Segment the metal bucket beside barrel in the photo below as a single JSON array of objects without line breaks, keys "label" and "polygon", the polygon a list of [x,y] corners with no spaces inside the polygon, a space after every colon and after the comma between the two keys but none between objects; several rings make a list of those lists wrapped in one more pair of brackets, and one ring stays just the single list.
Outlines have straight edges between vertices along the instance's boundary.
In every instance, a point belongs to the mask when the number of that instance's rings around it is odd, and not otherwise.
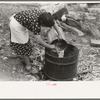
[{"label": "metal bucket beside barrel", "polygon": [[[72,80],[72,79],[77,77],[77,66],[78,60],[79,50],[74,46],[70,44],[67,44],[65,40],[61,40],[62,49],[66,49],[64,50],[64,54],[63,57],[59,57],[57,53],[57,52],[54,51],[50,49],[46,48],[45,49],[45,61],[44,72],[50,79],[58,81],[63,81]],[[54,44],[58,42],[57,38],[56,40],[55,40],[50,44]]]}]

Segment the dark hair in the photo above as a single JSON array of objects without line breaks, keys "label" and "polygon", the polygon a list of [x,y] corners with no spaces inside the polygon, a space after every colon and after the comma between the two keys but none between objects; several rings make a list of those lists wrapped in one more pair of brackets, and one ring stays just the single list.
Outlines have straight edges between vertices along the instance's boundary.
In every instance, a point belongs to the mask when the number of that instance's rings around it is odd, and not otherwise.
[{"label": "dark hair", "polygon": [[43,12],[45,13],[40,14],[39,18],[38,19],[39,25],[47,27],[52,27],[54,24],[54,19],[52,15],[50,14],[52,13]]}]

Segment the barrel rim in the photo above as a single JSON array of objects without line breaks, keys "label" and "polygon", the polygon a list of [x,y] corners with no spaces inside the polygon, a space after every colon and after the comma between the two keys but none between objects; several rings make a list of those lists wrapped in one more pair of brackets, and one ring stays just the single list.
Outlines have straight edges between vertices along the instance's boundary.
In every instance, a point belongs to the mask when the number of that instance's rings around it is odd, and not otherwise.
[{"label": "barrel rim", "polygon": [[65,58],[69,58],[74,57],[78,55],[79,55],[79,49],[75,46],[71,44],[68,44],[76,48],[78,50],[75,52],[76,54],[71,56],[65,57],[60,57],[62,58],[54,56],[49,54],[46,50],[47,49],[49,48],[45,48],[45,54],[46,52],[50,57],[62,59]]},{"label": "barrel rim", "polygon": [[[64,57],[58,57],[51,55],[47,52],[45,50],[45,54],[46,52],[50,57],[62,59],[65,58],[69,58],[74,57],[79,55],[79,51],[76,51],[78,52],[74,55],[70,56],[66,57],[68,56]],[[78,50],[78,49],[77,48],[77,50]]]}]

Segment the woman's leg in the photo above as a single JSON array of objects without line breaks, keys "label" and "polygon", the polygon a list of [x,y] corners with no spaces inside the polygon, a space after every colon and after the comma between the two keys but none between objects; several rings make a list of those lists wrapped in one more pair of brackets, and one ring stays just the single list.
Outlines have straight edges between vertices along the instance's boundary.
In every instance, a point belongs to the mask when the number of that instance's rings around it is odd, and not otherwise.
[{"label": "woman's leg", "polygon": [[27,56],[23,56],[24,61],[26,66],[25,65],[26,69],[26,70],[30,70],[31,69],[30,60],[29,62],[29,57]]},{"label": "woman's leg", "polygon": [[31,67],[30,63],[29,58],[28,56],[23,56],[25,64],[25,68],[27,72],[28,71],[30,74],[34,75],[32,74],[38,73],[38,70],[36,68],[32,67]]}]

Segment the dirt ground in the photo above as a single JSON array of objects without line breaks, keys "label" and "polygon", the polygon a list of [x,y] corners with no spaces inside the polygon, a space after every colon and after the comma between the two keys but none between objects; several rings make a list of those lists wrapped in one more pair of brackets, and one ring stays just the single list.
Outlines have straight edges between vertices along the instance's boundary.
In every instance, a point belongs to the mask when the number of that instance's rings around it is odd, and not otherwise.
[{"label": "dirt ground", "polygon": [[[10,33],[8,25],[9,25],[9,18],[12,14],[21,10],[30,9],[34,8],[34,6],[37,7],[36,5],[32,6],[33,5],[28,6],[30,5],[11,4],[0,4],[0,37],[0,81],[44,81],[44,80],[39,78],[39,76],[35,75],[26,75],[23,69],[22,59],[15,56],[14,52],[11,49],[9,45],[10,41]],[[78,47],[80,51],[79,57],[78,68],[79,69],[80,67],[82,71],[85,70],[87,71],[79,74],[78,75],[79,81],[89,81],[100,80],[100,52],[99,48],[93,47],[87,44],[81,44],[81,40],[76,37],[73,37],[74,45]],[[33,49],[33,55],[30,57],[36,61],[34,65],[36,65],[38,69],[43,67],[43,64],[38,61],[37,62],[35,58],[38,53],[36,55],[36,52],[37,50],[34,51]],[[42,51],[44,51],[43,47],[39,46],[38,44],[33,41],[32,43],[39,49]],[[69,37],[73,38],[72,37],[72,35],[69,35]],[[66,36],[66,40],[67,38],[68,36]],[[87,67],[84,67],[85,65]],[[82,69],[83,66],[84,68]],[[79,72],[81,72],[80,70]]]}]

